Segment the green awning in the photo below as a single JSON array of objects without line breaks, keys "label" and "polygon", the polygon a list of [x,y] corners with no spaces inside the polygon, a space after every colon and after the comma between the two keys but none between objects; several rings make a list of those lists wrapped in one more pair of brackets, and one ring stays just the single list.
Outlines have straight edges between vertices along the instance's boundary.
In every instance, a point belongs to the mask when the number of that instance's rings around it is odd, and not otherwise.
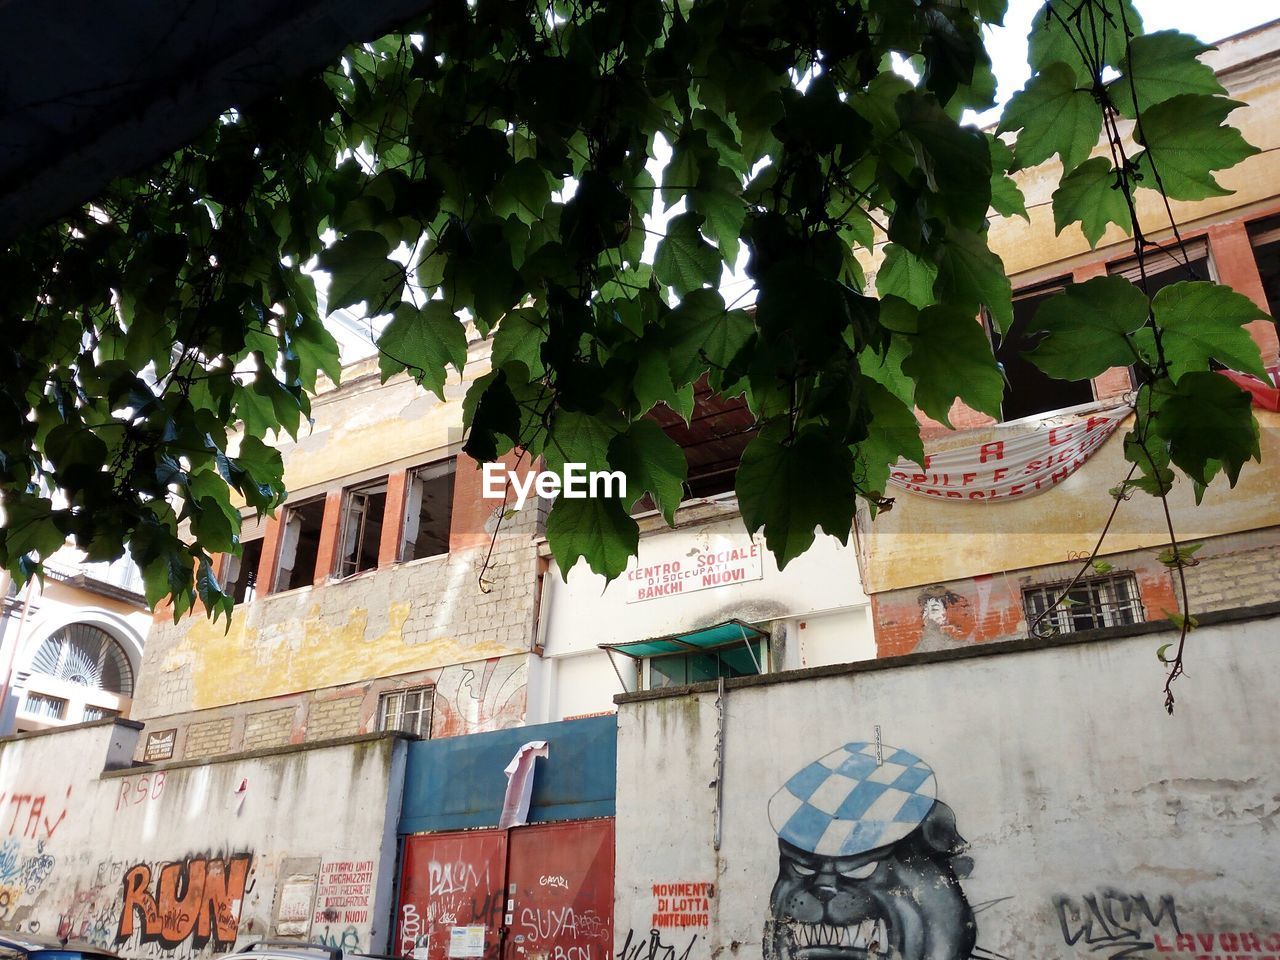
[{"label": "green awning", "polygon": [[734,619],[710,627],[632,642],[609,644],[599,644],[600,648],[611,652],[615,651],[635,659],[679,653],[707,651],[767,637],[767,633],[740,620]]}]

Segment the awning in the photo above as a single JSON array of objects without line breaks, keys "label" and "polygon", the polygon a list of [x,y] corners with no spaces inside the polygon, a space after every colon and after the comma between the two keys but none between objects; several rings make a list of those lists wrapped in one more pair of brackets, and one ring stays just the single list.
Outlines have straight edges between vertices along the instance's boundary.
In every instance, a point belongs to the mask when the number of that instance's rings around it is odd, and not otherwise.
[{"label": "awning", "polygon": [[755,649],[751,641],[768,637],[768,633],[741,620],[733,619],[716,625],[644,640],[599,645],[607,654],[623,689],[627,691],[627,685],[612,655],[617,652],[636,660],[673,654],[699,652],[709,652],[741,644],[745,645],[758,672],[762,671],[761,665]]},{"label": "awning", "polygon": [[637,641],[599,645],[600,648],[610,652],[618,652],[634,659],[690,652],[704,652],[769,636],[765,631],[737,619],[733,619],[723,623],[690,631]]}]

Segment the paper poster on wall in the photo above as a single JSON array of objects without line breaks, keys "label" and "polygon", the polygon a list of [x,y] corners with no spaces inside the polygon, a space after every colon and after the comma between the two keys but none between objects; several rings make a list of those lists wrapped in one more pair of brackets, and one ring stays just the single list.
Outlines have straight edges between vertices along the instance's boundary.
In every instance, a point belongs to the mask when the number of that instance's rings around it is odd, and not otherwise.
[{"label": "paper poster on wall", "polygon": [[485,933],[486,929],[484,925],[470,925],[466,926],[455,926],[450,929],[450,940],[448,956],[452,958],[478,958],[484,956],[485,940]]}]

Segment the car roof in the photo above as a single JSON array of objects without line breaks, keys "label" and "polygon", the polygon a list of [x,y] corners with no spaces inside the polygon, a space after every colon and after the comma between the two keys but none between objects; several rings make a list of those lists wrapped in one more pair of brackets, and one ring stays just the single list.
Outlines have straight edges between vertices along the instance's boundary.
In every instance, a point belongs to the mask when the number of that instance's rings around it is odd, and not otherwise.
[{"label": "car roof", "polygon": [[102,957],[118,957],[116,953],[86,942],[70,940],[64,941],[58,938],[51,936],[11,931],[0,931],[0,949],[15,949],[27,952],[50,951],[74,951]]}]

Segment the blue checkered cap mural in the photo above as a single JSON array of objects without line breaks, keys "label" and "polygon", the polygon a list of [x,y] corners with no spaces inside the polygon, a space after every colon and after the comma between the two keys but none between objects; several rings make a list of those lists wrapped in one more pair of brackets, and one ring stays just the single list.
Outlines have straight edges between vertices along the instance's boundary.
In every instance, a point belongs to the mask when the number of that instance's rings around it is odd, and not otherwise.
[{"label": "blue checkered cap mural", "polygon": [[913,831],[924,819],[937,800],[936,778],[930,766],[909,751],[887,746],[881,748],[883,763],[877,763],[875,743],[856,742],[847,744],[798,771],[769,801],[769,820],[780,838],[807,852],[828,857],[854,856],[895,842]]}]

